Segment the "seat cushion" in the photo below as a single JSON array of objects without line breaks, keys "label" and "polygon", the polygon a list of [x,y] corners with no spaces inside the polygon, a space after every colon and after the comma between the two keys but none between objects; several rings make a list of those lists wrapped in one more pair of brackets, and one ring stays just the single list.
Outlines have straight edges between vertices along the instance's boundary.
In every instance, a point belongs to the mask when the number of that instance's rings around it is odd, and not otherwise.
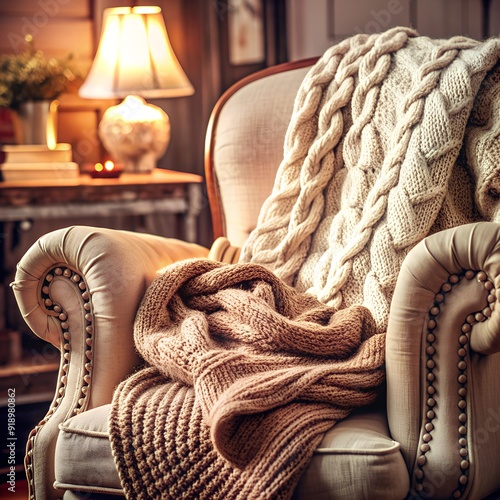
[{"label": "seat cushion", "polygon": [[[369,408],[353,414],[339,423],[326,433],[311,462],[301,478],[294,495],[295,500],[308,499],[321,500],[350,499],[404,499],[409,487],[408,473],[397,443],[390,438],[384,410]],[[108,418],[111,405],[105,405],[74,416],[59,427],[61,431],[57,442],[55,460],[56,487],[69,490],[119,494],[123,494],[113,458],[109,441]]]},{"label": "seat cushion", "polygon": [[337,499],[350,500],[379,500],[402,499],[406,497],[409,487],[409,475],[398,443],[390,438],[385,410],[368,408],[353,413],[345,419],[339,422],[327,432],[316,450],[295,491],[293,500],[333,500]]},{"label": "seat cushion", "polygon": [[123,494],[118,473],[115,467],[109,440],[108,415],[111,405],[104,405],[82,413],[71,418],[59,426],[60,430],[56,446],[55,457],[55,487],[68,490],[114,494]]}]

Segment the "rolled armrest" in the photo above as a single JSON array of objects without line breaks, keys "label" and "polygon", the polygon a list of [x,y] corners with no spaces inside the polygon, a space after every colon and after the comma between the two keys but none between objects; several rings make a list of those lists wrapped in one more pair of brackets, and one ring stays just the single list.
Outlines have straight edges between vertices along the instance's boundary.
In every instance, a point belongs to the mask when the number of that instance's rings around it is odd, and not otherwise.
[{"label": "rolled armrest", "polygon": [[483,498],[500,488],[500,390],[500,306],[495,307],[500,281],[500,224],[484,223],[466,225],[432,235],[413,248],[405,260],[398,278],[391,306],[387,337],[387,398],[388,418],[392,437],[399,441],[412,478],[412,494],[428,498]]},{"label": "rolled armrest", "polygon": [[62,354],[56,393],[46,418],[31,433],[27,449],[26,466],[29,476],[36,462],[36,484],[31,484],[39,498],[50,498],[57,495],[53,487],[53,452],[59,424],[76,413],[111,402],[114,387],[140,363],[133,344],[133,324],[136,312],[145,291],[160,269],[173,262],[181,259],[208,256],[208,249],[178,240],[139,233],[83,226],[74,226],[45,234],[30,248],[19,263],[12,287],[22,315],[35,334],[59,348]]},{"label": "rolled armrest", "polygon": [[230,241],[225,237],[220,236],[213,243],[210,249],[208,257],[209,259],[229,264],[233,264],[238,262],[240,257],[241,252],[241,248],[231,245]]}]

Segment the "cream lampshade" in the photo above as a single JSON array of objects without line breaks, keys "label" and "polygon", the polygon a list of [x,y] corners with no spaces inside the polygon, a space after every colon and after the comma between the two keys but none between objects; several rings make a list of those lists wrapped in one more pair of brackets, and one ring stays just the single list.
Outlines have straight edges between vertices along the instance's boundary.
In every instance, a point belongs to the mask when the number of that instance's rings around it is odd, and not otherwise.
[{"label": "cream lampshade", "polygon": [[79,96],[86,98],[104,99],[109,98],[125,98],[121,104],[107,108],[99,125],[99,134],[104,146],[116,161],[122,162],[126,172],[150,172],[156,165],[157,159],[165,153],[170,137],[170,122],[166,113],[159,107],[146,103],[144,98],[165,98],[187,96],[194,94],[194,89],[174,54],[168,36],[160,6],[135,6],[104,9],[103,26],[97,53],[87,78],[79,90]]}]

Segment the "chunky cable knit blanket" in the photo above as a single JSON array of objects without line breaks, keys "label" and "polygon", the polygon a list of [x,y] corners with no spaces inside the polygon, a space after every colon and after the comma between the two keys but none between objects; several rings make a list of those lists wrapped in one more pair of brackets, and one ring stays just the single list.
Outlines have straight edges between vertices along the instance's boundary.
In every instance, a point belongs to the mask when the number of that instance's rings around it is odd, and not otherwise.
[{"label": "chunky cable knit blanket", "polygon": [[148,366],[120,384],[114,396],[110,421],[112,449],[127,498],[260,499],[288,498],[324,432],[356,407],[372,402],[383,376],[384,338],[390,303],[400,265],[411,247],[432,232],[479,219],[495,219],[500,195],[500,97],[499,38],[481,42],[461,37],[434,41],[401,27],[382,34],[354,36],[329,49],[311,69],[300,87],[285,142],[285,149],[272,194],[263,206],[257,226],[242,251],[241,265],[225,266],[202,260],[173,264],[149,288],[137,316],[135,335],[138,350]]},{"label": "chunky cable knit blanket", "polygon": [[500,65],[500,37],[482,43],[462,36],[440,41],[418,36],[408,28],[395,28],[381,34],[355,36],[330,48],[307,74],[298,92],[285,141],[284,158],[279,168],[272,193],[263,206],[257,226],[244,246],[241,261],[261,263],[271,269],[286,282],[317,297],[323,302],[342,307],[352,304],[364,304],[373,313],[380,332],[386,330],[391,298],[402,261],[412,247],[430,233],[483,218],[491,220],[496,209],[500,191]]},{"label": "chunky cable knit blanket", "polygon": [[201,259],[174,264],[149,287],[137,316],[135,334],[137,348],[149,365],[121,384],[115,393],[110,419],[110,431],[112,448],[126,496],[133,499],[263,499],[288,498],[326,430],[354,409],[374,401],[383,378],[384,336],[376,333],[372,316],[366,308],[357,306],[337,312],[311,296],[300,293],[285,284],[270,271],[256,264],[227,265]]}]

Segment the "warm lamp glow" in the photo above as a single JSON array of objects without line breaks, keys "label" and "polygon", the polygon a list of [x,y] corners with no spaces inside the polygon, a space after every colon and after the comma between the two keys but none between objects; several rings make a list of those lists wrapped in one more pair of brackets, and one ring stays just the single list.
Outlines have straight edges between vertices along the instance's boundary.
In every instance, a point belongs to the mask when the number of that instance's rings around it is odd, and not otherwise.
[{"label": "warm lamp glow", "polygon": [[160,7],[124,7],[104,9],[103,28],[96,57],[86,80],[79,91],[80,96],[88,98],[122,98],[130,94],[139,95],[146,98],[166,98],[192,95],[194,91],[193,87],[185,74],[172,49],[165,26]]},{"label": "warm lamp glow", "polygon": [[187,96],[193,94],[194,90],[173,52],[168,36],[160,7],[139,6],[104,9],[103,28],[96,56],[86,80],[79,90],[80,96],[87,98],[126,98],[121,104],[107,109],[99,126],[99,134],[104,146],[115,160],[123,164],[125,170],[131,172],[150,172],[156,165],[157,159],[165,153],[170,137],[170,124],[167,114],[160,108],[146,103],[143,98],[165,98]]}]

